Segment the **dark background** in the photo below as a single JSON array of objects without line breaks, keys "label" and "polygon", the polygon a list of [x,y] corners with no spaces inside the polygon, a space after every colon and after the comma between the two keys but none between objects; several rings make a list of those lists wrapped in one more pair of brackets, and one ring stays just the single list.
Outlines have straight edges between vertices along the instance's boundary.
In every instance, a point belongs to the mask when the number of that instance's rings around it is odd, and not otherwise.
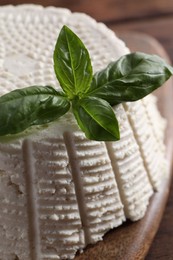
[{"label": "dark background", "polygon": [[[33,1],[11,0],[0,0],[0,5],[15,4],[13,5],[28,3],[40,4],[44,6],[48,6],[65,7],[71,9],[71,11],[85,12],[97,20],[105,23],[116,32],[132,31],[136,31],[145,33],[155,37],[160,42],[167,52],[172,62],[173,60],[173,0],[97,0],[90,1],[88,0],[37,0]],[[146,258],[148,260],[158,259],[162,260],[173,260],[173,189],[172,187],[164,215],[158,232]]]}]

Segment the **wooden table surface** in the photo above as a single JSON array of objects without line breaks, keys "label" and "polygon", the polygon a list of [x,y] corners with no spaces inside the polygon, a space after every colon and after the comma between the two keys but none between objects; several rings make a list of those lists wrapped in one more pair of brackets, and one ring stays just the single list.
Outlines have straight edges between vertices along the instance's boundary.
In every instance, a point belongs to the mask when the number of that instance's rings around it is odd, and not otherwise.
[{"label": "wooden table surface", "polygon": [[[14,0],[0,0],[0,5],[13,4],[20,4],[29,3],[40,4],[44,6],[48,6],[50,5],[60,7],[66,7],[74,11],[84,12],[95,18],[97,21],[101,21],[116,32],[124,32],[135,31],[145,33],[155,37],[163,46],[167,52],[172,62],[173,62],[173,0],[146,0],[142,1],[138,0],[97,0],[93,1],[81,0],[34,0],[30,1]],[[165,212],[159,229],[157,234],[146,258],[148,260],[158,259],[162,260],[173,260],[173,187],[172,187]]]}]

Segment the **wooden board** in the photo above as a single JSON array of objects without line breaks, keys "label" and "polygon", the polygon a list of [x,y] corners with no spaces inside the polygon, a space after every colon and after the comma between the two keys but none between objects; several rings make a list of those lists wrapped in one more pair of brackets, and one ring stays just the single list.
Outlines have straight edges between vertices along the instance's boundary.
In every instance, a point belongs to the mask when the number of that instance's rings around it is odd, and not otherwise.
[{"label": "wooden board", "polygon": [[[154,237],[159,227],[160,222],[162,218],[169,193],[172,175],[173,144],[173,137],[172,133],[173,129],[173,123],[172,80],[169,80],[164,86],[155,92],[159,100],[159,108],[163,116],[167,118],[168,124],[166,131],[166,136],[165,140],[166,144],[166,156],[169,161],[169,175],[164,180],[160,191],[154,194],[151,200],[145,217],[141,220],[133,223],[133,222],[128,221],[121,226],[108,232],[104,237],[103,241],[98,242],[97,244],[88,246],[84,251],[84,253],[76,256],[75,260],[126,260],[124,259],[133,260],[144,259],[150,247]],[[123,39],[132,51],[142,51],[148,53],[153,53],[163,57],[169,62],[169,59],[166,53],[160,44],[154,39],[144,34],[131,33],[119,33],[119,37]]]}]

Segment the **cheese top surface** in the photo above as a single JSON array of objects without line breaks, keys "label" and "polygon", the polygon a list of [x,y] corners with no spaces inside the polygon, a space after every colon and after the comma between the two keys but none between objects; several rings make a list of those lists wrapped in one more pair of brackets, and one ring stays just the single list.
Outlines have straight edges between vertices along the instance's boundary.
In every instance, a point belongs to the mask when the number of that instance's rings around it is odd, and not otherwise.
[{"label": "cheese top surface", "polygon": [[[78,13],[72,13],[66,9],[58,9],[51,7],[46,9],[46,12],[41,6],[36,8],[31,5],[26,6],[19,6],[15,8],[11,7],[1,8],[0,14],[1,20],[1,41],[0,48],[1,52],[0,61],[0,95],[4,94],[14,89],[35,85],[50,85],[60,90],[60,87],[55,75],[53,67],[53,53],[55,44],[59,33],[63,25],[69,26],[82,40],[88,49],[92,60],[93,71],[95,72],[105,67],[109,62],[114,61],[129,51],[123,42],[116,37],[113,32],[109,30],[102,23],[98,24],[95,20],[84,14]],[[72,115],[68,114],[57,120],[57,123],[53,123],[48,130],[49,134],[51,133],[54,137],[54,131],[62,131],[72,129],[73,132],[77,127],[76,123]],[[45,136],[45,131],[31,131],[32,137],[33,139],[35,132],[40,136]]]},{"label": "cheese top surface", "polygon": [[[41,131],[36,128],[21,136],[22,138],[6,143],[0,143],[0,258],[4,260],[23,259],[30,260],[73,259],[77,251],[83,249],[88,244],[100,240],[107,231],[122,224],[127,218],[135,221],[143,217],[145,213],[153,191],[158,189],[161,181],[161,174],[165,171],[164,146],[163,142],[165,122],[157,110],[155,97],[151,95],[146,98],[137,102],[122,104],[114,108],[117,117],[120,125],[121,140],[117,142],[99,142],[87,140],[84,135],[78,128],[71,113],[68,113],[57,121],[47,126],[38,127]],[[44,9],[42,6],[25,5],[16,7],[8,6],[0,7],[0,96],[14,89],[35,85],[51,85],[58,89],[59,85],[53,70],[53,52],[56,40],[60,30],[64,24],[70,27],[82,40],[88,49],[91,57],[94,72],[103,68],[110,62],[129,52],[124,43],[111,31],[104,25],[84,14],[78,13],[72,13],[66,9],[49,7]]]}]

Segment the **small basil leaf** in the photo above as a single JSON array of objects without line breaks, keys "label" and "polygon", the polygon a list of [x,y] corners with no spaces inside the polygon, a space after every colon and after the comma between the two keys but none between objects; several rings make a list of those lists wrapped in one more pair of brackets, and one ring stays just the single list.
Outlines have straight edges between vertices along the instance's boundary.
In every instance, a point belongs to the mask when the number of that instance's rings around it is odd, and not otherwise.
[{"label": "small basil leaf", "polygon": [[106,68],[99,72],[94,75],[91,85],[91,87],[87,95],[98,97],[108,101],[111,105],[115,105],[122,102],[127,101],[135,101],[140,99],[144,97],[162,85],[173,73],[173,68],[165,63],[165,61],[159,57],[155,55],[150,55],[138,52],[134,53],[131,53],[121,57],[118,61],[110,63]]},{"label": "small basil leaf", "polygon": [[87,50],[82,42],[77,35],[72,32],[67,26],[63,26],[61,30],[55,47],[54,54],[54,67],[57,78],[62,88],[69,98],[72,98],[77,95],[79,96],[83,93],[87,92],[90,86],[92,79],[92,67],[90,58]]},{"label": "small basil leaf", "polygon": [[76,102],[75,100],[73,103],[73,112],[75,116],[79,126],[84,132],[87,138],[92,140],[103,141],[116,141],[120,139],[119,129],[117,120],[111,106],[110,107],[109,103],[101,99],[92,97],[87,97]]},{"label": "small basil leaf", "polygon": [[70,109],[70,104],[68,100],[62,94],[58,92],[53,88],[49,86],[44,87],[38,86],[29,87],[15,90],[5,95],[0,97],[0,136],[11,134],[15,134],[23,131],[29,127],[35,125],[41,125],[52,121],[60,117],[66,113]]}]

